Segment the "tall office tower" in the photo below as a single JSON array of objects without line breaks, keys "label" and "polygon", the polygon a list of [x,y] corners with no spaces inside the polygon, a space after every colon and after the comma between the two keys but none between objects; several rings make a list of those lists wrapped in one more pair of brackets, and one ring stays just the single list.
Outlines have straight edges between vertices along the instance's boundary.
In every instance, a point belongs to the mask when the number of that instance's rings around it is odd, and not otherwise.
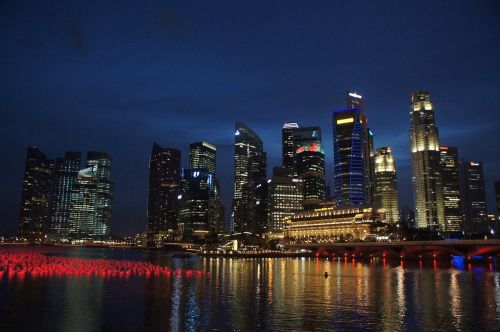
[{"label": "tall office tower", "polygon": [[346,92],[347,102],[347,108],[355,108],[360,110],[364,112],[364,101],[362,95],[352,91],[348,91]]},{"label": "tall office tower", "polygon": [[275,167],[273,170],[273,176],[268,182],[268,218],[267,231],[272,232],[282,232],[284,224],[284,217],[293,215],[303,209],[302,202],[303,198],[302,187],[302,180],[296,177],[293,177],[293,171],[287,168],[281,167]]},{"label": "tall office tower", "polygon": [[322,142],[321,133],[321,128],[318,126],[312,126],[308,127],[301,127],[294,130],[293,140],[295,149],[294,154],[296,154],[296,150],[306,145],[308,145]]},{"label": "tall office tower", "polygon": [[463,223],[463,212],[461,199],[460,182],[460,172],[458,154],[457,148],[448,146],[440,146],[440,154],[441,172],[443,192],[445,226],[445,231],[460,231]]},{"label": "tall office tower", "polygon": [[266,193],[264,192],[267,184],[266,177],[266,155],[263,150],[263,144],[261,139],[249,128],[238,121],[235,125],[235,173],[232,215],[231,219],[233,224],[231,228],[235,231],[240,231],[260,232],[260,226],[266,222]]},{"label": "tall office tower", "polygon": [[218,206],[220,199],[220,188],[218,180],[215,175],[216,169],[216,147],[208,142],[199,142],[190,144],[189,163],[191,169],[206,169],[211,174],[210,191],[210,201],[208,202],[209,226],[209,231],[215,232],[219,232],[221,228],[219,224]]},{"label": "tall office tower", "polygon": [[79,171],[76,180],[73,185],[71,192],[70,227],[69,235],[71,238],[84,239],[94,238],[94,231],[97,220],[97,165],[93,165]]},{"label": "tall office tower", "polygon": [[324,151],[322,146],[321,127],[313,126],[315,127],[303,127],[295,129],[294,133],[295,155],[295,169],[296,173],[303,182],[303,193],[304,197],[303,204],[306,209],[314,209],[318,204],[326,199],[325,188],[325,178]]},{"label": "tall office tower", "polygon": [[198,142],[190,144],[189,161],[190,168],[205,168],[214,175],[216,171],[216,147],[208,142]]},{"label": "tall office tower", "polygon": [[338,207],[361,206],[366,206],[370,204],[369,193],[369,184],[367,166],[365,148],[367,139],[365,135],[366,119],[362,111],[356,107],[351,109],[336,111],[333,112],[333,145],[334,167],[334,186],[333,191],[335,200]]},{"label": "tall office tower", "polygon": [[77,179],[78,173],[81,168],[81,152],[66,152],[63,158],[56,158],[54,169],[52,194],[51,213],[51,234],[60,239],[67,238],[72,228],[75,228],[70,223],[71,199],[71,192]]},{"label": "tall office tower", "polygon": [[283,125],[282,132],[282,167],[284,167],[293,170],[295,169],[295,151],[296,149],[294,141],[294,131],[299,127],[297,123],[288,122]]},{"label": "tall office tower", "polygon": [[394,157],[390,147],[382,147],[377,149],[377,153],[374,158],[374,186],[373,190],[374,206],[377,209],[386,209],[386,221],[388,222],[395,223],[399,221],[398,214],[398,205],[397,182],[395,163]]},{"label": "tall office tower", "polygon": [[96,238],[110,236],[112,223],[112,207],[113,185],[111,178],[111,158],[107,153],[88,151],[87,154],[87,167],[97,166],[96,177],[97,182],[96,203],[96,222],[94,226],[93,236]]},{"label": "tall office tower", "polygon": [[415,206],[415,216],[416,226],[420,228],[427,228],[445,230],[443,191],[441,174],[438,127],[436,127],[433,106],[428,92],[422,91],[412,92],[410,116],[410,128],[409,132],[412,166],[413,173],[412,178],[414,192]]},{"label": "tall office tower", "polygon": [[53,161],[47,158],[45,154],[35,147],[28,147],[26,155],[25,168],[22,193],[20,212],[18,228],[18,235],[31,241],[40,240],[46,231],[48,230],[50,213],[49,207],[51,192],[51,185],[53,169]]},{"label": "tall office tower", "polygon": [[180,192],[181,160],[181,152],[177,149],[162,147],[154,142],[152,149],[149,165],[148,209],[148,246],[162,246],[162,242],[173,239],[177,226],[179,207],[178,196]]},{"label": "tall office tower", "polygon": [[191,169],[183,169],[181,172],[181,188],[179,216],[179,222],[180,226],[183,230],[183,239],[204,238],[210,230],[210,212],[209,205],[211,201],[213,174],[205,168],[195,168]]},{"label": "tall office tower", "polygon": [[495,192],[496,206],[496,210],[499,215],[500,213],[500,181],[496,181],[494,184]]},{"label": "tall office tower", "polygon": [[306,210],[317,208],[321,202],[324,202],[326,198],[325,187],[325,157],[323,148],[320,139],[318,142],[308,143],[298,148],[296,152],[296,168],[298,177],[303,181],[303,199],[302,204]]},{"label": "tall office tower", "polygon": [[374,171],[373,170],[374,144],[373,139],[373,133],[368,127],[368,119],[366,116],[364,106],[364,100],[363,96],[355,92],[347,91],[346,95],[347,99],[347,109],[356,109],[360,111],[362,120],[361,127],[363,138],[362,144],[365,176],[366,192],[367,204],[372,206],[373,202],[373,195],[372,191]]},{"label": "tall office tower", "polygon": [[111,232],[112,210],[112,199],[113,185],[111,181],[111,159],[107,153],[89,151],[87,154],[86,168],[79,171],[71,192],[70,231],[70,236],[83,239],[101,239],[110,236]]},{"label": "tall office tower", "polygon": [[479,222],[487,220],[487,212],[485,188],[483,171],[482,162],[470,161],[465,161],[463,164],[465,191],[464,195],[465,197],[465,216],[467,222]]}]

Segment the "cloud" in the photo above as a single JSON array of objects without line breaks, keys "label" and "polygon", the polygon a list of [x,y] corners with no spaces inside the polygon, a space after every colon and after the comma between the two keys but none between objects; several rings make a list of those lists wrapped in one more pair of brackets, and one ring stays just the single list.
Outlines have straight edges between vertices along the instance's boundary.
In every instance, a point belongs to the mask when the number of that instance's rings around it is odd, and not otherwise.
[{"label": "cloud", "polygon": [[82,56],[86,56],[88,53],[88,39],[82,29],[81,22],[78,20],[74,20],[70,25],[69,32],[71,40],[76,48],[77,48]]},{"label": "cloud", "polygon": [[161,10],[155,15],[154,20],[156,26],[159,30],[160,34],[166,38],[170,39],[171,38],[183,40],[186,39],[190,39],[192,35],[192,22],[189,16],[185,15],[175,8],[169,7]]}]

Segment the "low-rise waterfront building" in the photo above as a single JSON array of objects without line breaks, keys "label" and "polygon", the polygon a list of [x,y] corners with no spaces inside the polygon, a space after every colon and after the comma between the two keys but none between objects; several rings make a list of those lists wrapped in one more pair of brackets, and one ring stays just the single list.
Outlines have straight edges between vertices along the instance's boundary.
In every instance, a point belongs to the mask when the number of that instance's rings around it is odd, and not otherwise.
[{"label": "low-rise waterfront building", "polygon": [[327,203],[318,208],[313,210],[300,212],[291,216],[285,217],[284,237],[293,240],[322,239],[329,239],[333,240],[344,239],[356,239],[363,240],[372,233],[374,227],[378,223],[386,223],[385,211],[383,209],[376,211],[368,207],[358,207],[338,208],[332,203]]}]

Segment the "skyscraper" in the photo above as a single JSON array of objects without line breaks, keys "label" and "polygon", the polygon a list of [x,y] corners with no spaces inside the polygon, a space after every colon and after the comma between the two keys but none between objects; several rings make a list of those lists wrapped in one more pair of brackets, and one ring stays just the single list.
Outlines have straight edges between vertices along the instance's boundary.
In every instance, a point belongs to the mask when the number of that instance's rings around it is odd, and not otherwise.
[{"label": "skyscraper", "polygon": [[113,185],[111,181],[111,159],[107,153],[89,151],[87,154],[86,168],[79,171],[71,192],[71,202],[70,223],[72,228],[70,231],[73,237],[85,239],[101,239],[110,236],[111,232],[112,210],[112,199]]},{"label": "skyscraper", "polygon": [[220,206],[220,188],[218,180],[215,174],[216,172],[216,147],[210,143],[204,142],[199,142],[190,144],[189,164],[191,169],[203,169],[210,173],[209,191],[208,214],[208,222],[207,229],[208,231],[217,232],[221,231],[223,226],[221,223]]},{"label": "skyscraper", "polygon": [[410,128],[409,132],[412,166],[413,173],[412,178],[414,191],[415,207],[415,216],[416,226],[420,228],[445,229],[443,193],[440,162],[439,139],[438,130],[436,126],[433,107],[429,93],[424,91],[417,91],[412,93],[410,115]]},{"label": "skyscraper", "polygon": [[49,229],[50,213],[49,207],[50,203],[53,166],[53,161],[47,158],[45,154],[35,147],[28,147],[26,155],[25,168],[22,193],[20,212],[18,228],[18,235],[31,241],[40,240],[45,232]]},{"label": "skyscraper", "polygon": [[216,222],[210,220],[210,210],[209,205],[211,202],[211,197],[213,185],[213,174],[205,168],[194,168],[192,169],[183,169],[181,172],[181,188],[179,218],[179,223],[183,229],[183,238],[187,239],[202,238],[206,236],[210,230],[211,226],[211,222]]},{"label": "skyscraper", "polygon": [[267,221],[266,203],[267,193],[265,190],[267,184],[266,179],[266,155],[263,149],[262,139],[249,128],[238,121],[235,125],[235,163],[234,190],[232,216],[232,230],[239,231],[261,232]]},{"label": "skyscraper", "polygon": [[367,165],[365,152],[366,141],[365,132],[366,120],[362,111],[356,107],[351,109],[336,111],[333,112],[333,146],[334,168],[334,197],[338,207],[361,206],[369,205],[369,195],[367,173],[370,173],[366,169]]},{"label": "skyscraper", "polygon": [[463,166],[465,189],[465,213],[466,221],[471,223],[486,221],[487,217],[487,212],[485,188],[483,171],[482,162],[478,161],[463,161]]},{"label": "skyscraper", "polygon": [[443,192],[445,227],[445,231],[460,231],[463,223],[463,217],[460,186],[460,176],[458,152],[456,147],[446,146],[440,146],[440,155],[441,171]]},{"label": "skyscraper", "polygon": [[296,151],[296,168],[298,176],[302,181],[303,185],[303,199],[302,203],[305,209],[313,209],[318,207],[320,203],[326,199],[325,186],[325,168],[324,151],[321,143],[320,134],[318,140],[312,143],[307,143],[299,147]]},{"label": "skyscraper", "polygon": [[293,170],[295,169],[295,151],[296,149],[294,141],[294,133],[295,129],[299,128],[298,123],[288,122],[283,125],[282,132],[282,167],[287,168]]},{"label": "skyscraper", "polygon": [[267,231],[274,232],[281,232],[283,229],[285,217],[293,215],[303,209],[302,202],[303,198],[302,189],[302,180],[296,177],[293,177],[293,171],[287,168],[282,168],[276,167],[273,171],[273,177],[268,182],[268,209],[269,207]]},{"label": "skyscraper", "polygon": [[355,92],[351,91],[347,91],[346,95],[347,99],[347,109],[356,109],[360,111],[362,119],[361,128],[363,139],[362,144],[363,150],[364,170],[365,174],[366,198],[369,205],[373,204],[373,195],[372,191],[373,183],[373,170],[372,163],[374,155],[374,151],[373,132],[369,129],[368,124],[368,119],[366,116],[364,105],[364,100],[363,96]]},{"label": "skyscraper", "polygon": [[67,238],[72,228],[70,222],[71,200],[71,192],[76,181],[81,167],[81,152],[66,152],[63,158],[56,158],[54,169],[52,194],[51,213],[51,234],[60,239]]},{"label": "skyscraper", "polygon": [[189,161],[189,168],[205,168],[214,175],[216,171],[216,147],[208,142],[198,142],[190,144]]},{"label": "skyscraper", "polygon": [[74,239],[89,239],[94,237],[94,231],[97,220],[97,166],[95,165],[83,169],[79,171],[75,182],[72,188],[71,195],[70,226],[70,237]]},{"label": "skyscraper", "polygon": [[398,212],[398,205],[397,182],[395,163],[394,157],[390,147],[382,147],[377,149],[377,153],[374,158],[374,179],[373,195],[374,207],[377,209],[386,209],[386,221],[394,223],[399,221]]},{"label": "skyscraper", "polygon": [[107,153],[91,151],[87,151],[87,167],[97,166],[96,178],[97,182],[96,201],[96,223],[94,226],[94,237],[105,237],[111,235],[112,213],[112,202],[113,184],[111,180],[111,158]]},{"label": "skyscraper", "polygon": [[149,165],[148,213],[148,238],[149,246],[161,246],[162,241],[172,239],[177,228],[179,208],[178,196],[180,192],[181,152],[177,149],[162,147],[154,142],[152,149]]}]

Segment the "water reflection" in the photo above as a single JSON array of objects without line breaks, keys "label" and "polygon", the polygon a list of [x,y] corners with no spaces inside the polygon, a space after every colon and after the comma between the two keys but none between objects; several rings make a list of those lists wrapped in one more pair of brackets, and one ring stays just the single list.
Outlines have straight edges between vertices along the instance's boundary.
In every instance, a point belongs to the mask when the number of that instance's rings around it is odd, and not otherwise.
[{"label": "water reflection", "polygon": [[162,252],[132,251],[87,251],[72,250],[70,255],[149,260],[156,264],[179,268],[209,270],[211,276],[132,277],[128,279],[108,278],[11,278],[4,276],[0,282],[0,330],[50,331],[59,330],[165,330],[176,331],[213,330],[382,330],[386,331],[423,330],[492,331],[498,329],[500,320],[500,274],[495,263],[464,265],[463,261],[454,258],[447,261],[393,261],[375,258],[364,261],[340,258],[330,260],[312,259],[199,259],[176,259]]}]

